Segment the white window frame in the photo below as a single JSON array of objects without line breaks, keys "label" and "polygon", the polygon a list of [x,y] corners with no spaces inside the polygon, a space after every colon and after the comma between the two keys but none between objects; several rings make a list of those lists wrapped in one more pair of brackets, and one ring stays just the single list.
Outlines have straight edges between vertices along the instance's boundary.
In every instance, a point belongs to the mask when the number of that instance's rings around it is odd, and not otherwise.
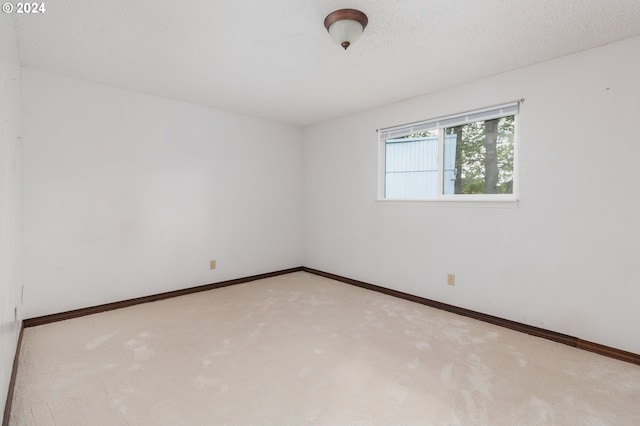
[{"label": "white window frame", "polygon": [[[524,99],[521,100],[466,112],[413,123],[385,128],[378,130],[378,156],[379,160],[378,169],[378,201],[393,202],[414,202],[441,203],[446,204],[450,202],[459,203],[467,203],[475,205],[486,204],[490,205],[503,203],[508,204],[517,204],[519,191],[519,168],[518,164],[519,152],[519,118],[520,106]],[[444,194],[443,184],[444,168],[443,160],[444,150],[444,132],[440,130],[473,122],[503,117],[514,115],[514,131],[513,194]],[[438,190],[435,198],[387,198],[385,194],[386,176],[386,140],[434,129],[439,130],[438,142]]]}]

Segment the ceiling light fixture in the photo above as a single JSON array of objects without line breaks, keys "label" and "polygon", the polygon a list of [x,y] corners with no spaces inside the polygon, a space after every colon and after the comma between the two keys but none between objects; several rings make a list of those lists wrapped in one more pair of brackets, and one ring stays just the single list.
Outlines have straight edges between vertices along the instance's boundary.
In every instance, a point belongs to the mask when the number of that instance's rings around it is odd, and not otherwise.
[{"label": "ceiling light fixture", "polygon": [[334,41],[338,44],[342,46],[345,50],[361,36],[368,23],[368,18],[363,12],[353,9],[341,9],[328,14],[324,21],[324,25]]}]

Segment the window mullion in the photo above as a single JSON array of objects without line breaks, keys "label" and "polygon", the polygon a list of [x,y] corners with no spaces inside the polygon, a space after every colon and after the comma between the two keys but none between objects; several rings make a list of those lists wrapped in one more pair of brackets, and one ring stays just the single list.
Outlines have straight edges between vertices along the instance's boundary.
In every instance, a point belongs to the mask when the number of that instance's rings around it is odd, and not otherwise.
[{"label": "window mullion", "polygon": [[443,189],[444,185],[444,129],[440,128],[438,131],[438,189],[436,193],[438,199],[443,198],[444,193]]}]

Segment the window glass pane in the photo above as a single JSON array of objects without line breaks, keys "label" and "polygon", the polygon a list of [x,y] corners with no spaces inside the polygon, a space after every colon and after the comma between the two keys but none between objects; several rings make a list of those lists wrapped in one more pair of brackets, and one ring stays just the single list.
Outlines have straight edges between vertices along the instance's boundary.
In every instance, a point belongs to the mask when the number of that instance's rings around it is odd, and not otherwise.
[{"label": "window glass pane", "polygon": [[474,122],[467,124],[444,129],[445,137],[443,159],[443,194],[513,194],[514,132],[514,115],[500,118]]},{"label": "window glass pane", "polygon": [[393,199],[425,199],[436,198],[438,190],[438,129],[415,133],[404,137],[385,140],[385,197]]}]

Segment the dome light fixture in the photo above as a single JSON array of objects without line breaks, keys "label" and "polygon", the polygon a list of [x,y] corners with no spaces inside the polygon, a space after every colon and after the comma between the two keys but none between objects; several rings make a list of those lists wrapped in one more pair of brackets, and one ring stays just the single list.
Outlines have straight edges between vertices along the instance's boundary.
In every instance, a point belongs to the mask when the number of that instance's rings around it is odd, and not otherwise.
[{"label": "dome light fixture", "polygon": [[368,23],[368,18],[363,12],[353,9],[341,9],[328,14],[324,21],[324,25],[332,38],[336,43],[342,46],[345,50],[361,36]]}]

